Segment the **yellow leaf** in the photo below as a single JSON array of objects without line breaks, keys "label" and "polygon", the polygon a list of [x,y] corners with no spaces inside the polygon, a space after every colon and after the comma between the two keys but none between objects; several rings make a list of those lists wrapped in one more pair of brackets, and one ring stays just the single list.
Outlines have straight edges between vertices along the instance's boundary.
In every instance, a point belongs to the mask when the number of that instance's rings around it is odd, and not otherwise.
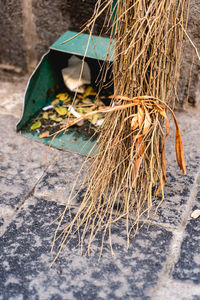
[{"label": "yellow leaf", "polygon": [[57,117],[56,114],[52,114],[54,115],[50,115],[49,118],[50,119],[56,122],[61,122],[63,119],[61,117]]},{"label": "yellow leaf", "polygon": [[66,115],[67,114],[67,110],[66,107],[59,106],[55,108],[56,112],[60,115]]},{"label": "yellow leaf", "polygon": [[34,130],[40,128],[41,126],[42,125],[40,120],[39,120],[33,124],[32,125],[30,128],[32,130]]},{"label": "yellow leaf", "polygon": [[83,108],[82,107],[78,107],[77,109],[76,107],[76,111],[81,114],[83,114]]},{"label": "yellow leaf", "polygon": [[63,101],[71,97],[69,95],[68,93],[61,93],[56,96],[58,99]]},{"label": "yellow leaf", "polygon": [[60,100],[58,99],[56,99],[52,101],[51,104],[53,106],[55,106],[59,104]]},{"label": "yellow leaf", "polygon": [[84,114],[89,113],[93,111],[93,107],[92,106],[88,107],[87,107],[80,106],[76,108],[76,111],[80,113],[80,114]]},{"label": "yellow leaf", "polygon": [[48,112],[43,112],[42,117],[44,119],[48,119],[48,117],[49,119]]},{"label": "yellow leaf", "polygon": [[70,97],[64,100],[65,105],[66,104],[70,102],[71,102],[71,98]]},{"label": "yellow leaf", "polygon": [[95,96],[97,94],[94,89],[90,86],[88,87],[87,87],[83,95],[83,98],[86,98],[88,96]]}]

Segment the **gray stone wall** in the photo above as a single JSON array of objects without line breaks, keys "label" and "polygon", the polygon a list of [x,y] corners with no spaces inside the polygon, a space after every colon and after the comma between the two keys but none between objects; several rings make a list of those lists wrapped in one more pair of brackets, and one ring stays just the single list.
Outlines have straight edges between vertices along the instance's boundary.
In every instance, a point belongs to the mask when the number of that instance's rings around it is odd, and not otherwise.
[{"label": "gray stone wall", "polygon": [[[46,0],[0,0],[0,69],[12,69],[22,73],[31,73],[43,54],[47,51],[49,47],[60,35],[69,30],[79,31],[85,23],[92,15],[97,0],[58,0],[54,1]],[[180,81],[178,89],[178,95],[181,103],[186,103],[188,99],[189,103],[200,102],[200,63],[195,52],[188,39],[186,38],[184,53],[183,63],[180,76]],[[190,15],[188,29],[188,34],[200,51],[200,4],[199,0],[191,0],[190,9]],[[101,30],[104,19],[102,15],[95,26],[95,34],[98,34]]]},{"label": "gray stone wall", "polygon": [[27,65],[25,63],[26,61],[26,51],[24,43],[23,32],[22,12],[21,5],[20,1],[12,0],[0,0],[0,64],[9,64],[23,68]]},{"label": "gray stone wall", "polygon": [[[92,15],[97,0],[78,0],[74,1],[66,0],[58,0],[54,1],[48,0],[0,0],[0,64],[6,67],[5,65],[12,65],[16,67],[20,67],[23,72],[32,71],[40,58],[48,49],[51,44],[62,34],[66,31],[69,30],[79,31],[85,23]],[[103,17],[101,17],[95,28],[95,33],[98,34],[101,28]]]},{"label": "gray stone wall", "polygon": [[[183,52],[183,57],[178,90],[179,99],[182,104],[188,102],[194,105],[196,102],[200,107],[200,62],[197,56],[196,50],[191,44],[187,36],[185,36],[185,42]],[[190,12],[187,32],[189,37],[200,54],[200,0],[190,0]]]}]

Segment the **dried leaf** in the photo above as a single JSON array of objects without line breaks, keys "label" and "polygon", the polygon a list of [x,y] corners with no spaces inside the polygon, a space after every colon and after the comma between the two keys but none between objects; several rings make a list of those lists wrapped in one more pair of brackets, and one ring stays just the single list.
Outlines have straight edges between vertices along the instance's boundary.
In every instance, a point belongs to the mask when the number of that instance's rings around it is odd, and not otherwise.
[{"label": "dried leaf", "polygon": [[[62,128],[74,121],[74,118],[72,117],[68,117],[70,118],[63,119],[61,123],[61,128]],[[82,126],[84,124],[84,120],[82,120],[77,123],[75,124],[78,126]]]},{"label": "dried leaf", "polygon": [[59,104],[60,100],[58,99],[56,99],[52,101],[51,104],[53,106],[55,106]]},{"label": "dried leaf", "polygon": [[54,115],[50,115],[49,118],[50,119],[56,122],[61,122],[63,119],[61,117],[57,117],[56,114],[52,114]]},{"label": "dried leaf", "polygon": [[82,104],[90,106],[90,105],[94,105],[94,103],[88,98],[84,98],[86,99],[82,99],[81,102]]},{"label": "dried leaf", "polygon": [[[179,166],[182,171],[183,175],[186,174],[186,169],[184,155],[184,151],[183,146],[182,139],[180,131],[176,117],[172,109],[170,109],[170,107],[166,106],[169,108],[171,112],[174,119],[174,121],[176,128],[176,138],[175,142],[176,154],[177,161]],[[154,106],[158,108],[159,112],[167,119],[166,113],[164,111],[157,103],[154,103]]]},{"label": "dried leaf", "polygon": [[167,116],[166,111],[159,105],[156,103],[154,103],[154,107],[158,110],[156,111],[160,111],[159,112],[166,120]]},{"label": "dried leaf", "polygon": [[43,133],[39,135],[39,139],[47,137],[49,137],[49,131],[47,131],[43,132]]},{"label": "dried leaf", "polygon": [[200,209],[197,209],[193,211],[191,215],[191,217],[195,219],[199,217],[200,215]]},{"label": "dried leaf", "polygon": [[138,116],[136,115],[134,115],[131,121],[131,129],[134,130],[139,126],[138,120]]},{"label": "dried leaf", "polygon": [[141,130],[141,127],[144,121],[145,115],[144,108],[139,106],[138,105],[138,110],[137,115],[139,127]]},{"label": "dried leaf", "polygon": [[70,97],[64,100],[65,105],[66,103],[67,105],[70,101],[71,103],[71,98]]},{"label": "dried leaf", "polygon": [[74,118],[69,117],[67,118],[62,120],[61,123],[63,126],[70,124],[70,122],[74,121]]},{"label": "dried leaf", "polygon": [[76,125],[80,127],[83,126],[84,122],[82,119],[81,121],[79,121]]},{"label": "dried leaf", "polygon": [[150,127],[151,123],[151,119],[150,114],[149,114],[147,109],[145,108],[144,107],[145,113],[145,117],[144,122],[143,133],[142,131],[143,135],[147,135],[146,134],[148,131]]},{"label": "dried leaf", "polygon": [[96,124],[97,120],[98,122],[98,114],[96,114],[92,117],[91,122],[93,125]]},{"label": "dried leaf", "polygon": [[42,117],[44,119],[49,119],[49,113],[47,112],[43,112]]},{"label": "dried leaf", "polygon": [[184,155],[184,151],[183,146],[182,139],[179,127],[177,120],[173,111],[171,109],[171,112],[173,116],[176,128],[176,138],[175,142],[176,154],[177,161],[179,166],[182,171],[183,175],[187,174],[186,173],[186,169]]},{"label": "dried leaf", "polygon": [[[76,124],[82,120],[88,119],[89,118],[97,113],[104,113],[116,111],[121,110],[123,110],[127,108],[133,107],[137,105],[138,105],[138,101],[135,101],[135,103],[120,105],[112,107],[106,107],[100,110],[93,111],[91,112],[76,118],[75,120],[71,122],[67,125],[61,129],[56,132],[54,136],[54,138],[61,132],[72,126]],[[72,106],[69,109],[69,110],[72,114],[72,109],[74,110]],[[77,111],[76,113],[78,114]],[[52,140],[53,142],[53,137]]]},{"label": "dried leaf", "polygon": [[71,97],[69,95],[68,93],[61,93],[55,96],[58,98],[58,99],[63,101]]},{"label": "dried leaf", "polygon": [[33,124],[32,125],[30,128],[32,130],[34,130],[40,128],[42,124],[40,120],[39,120]]},{"label": "dried leaf", "polygon": [[56,112],[60,115],[66,115],[67,113],[67,108],[65,107],[59,106],[55,108]]},{"label": "dried leaf", "polygon": [[92,107],[77,107],[76,110],[77,111],[81,114],[85,114],[91,112],[92,111]]},{"label": "dried leaf", "polygon": [[97,93],[96,92],[90,85],[89,87],[87,87],[83,95],[83,98],[85,98],[89,96],[96,96]]}]

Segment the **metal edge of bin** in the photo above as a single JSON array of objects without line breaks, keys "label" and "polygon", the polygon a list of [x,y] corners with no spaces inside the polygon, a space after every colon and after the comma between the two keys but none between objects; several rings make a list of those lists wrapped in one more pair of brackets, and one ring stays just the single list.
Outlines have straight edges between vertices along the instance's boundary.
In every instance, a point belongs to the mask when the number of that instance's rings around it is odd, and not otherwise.
[{"label": "metal edge of bin", "polygon": [[[99,60],[107,60],[111,62],[113,61],[114,40],[110,40],[110,38],[104,37],[95,36],[95,35],[91,36],[87,34],[83,33],[77,35],[77,33],[72,31],[66,31],[50,48],[50,49],[64,52],[76,55],[83,56]],[[109,51],[110,55],[108,55],[108,51],[109,49],[112,51]]]},{"label": "metal edge of bin", "polygon": [[19,131],[20,131],[26,121],[24,121],[24,117],[27,103],[29,99],[28,98],[27,92],[32,80],[34,76],[37,72],[39,68],[42,64],[45,57],[49,54],[50,50],[48,52],[44,54],[35,68],[35,69],[31,75],[30,76],[28,82],[27,82],[25,91],[24,96],[24,100],[23,107],[20,119],[19,120],[16,125],[16,130]]}]

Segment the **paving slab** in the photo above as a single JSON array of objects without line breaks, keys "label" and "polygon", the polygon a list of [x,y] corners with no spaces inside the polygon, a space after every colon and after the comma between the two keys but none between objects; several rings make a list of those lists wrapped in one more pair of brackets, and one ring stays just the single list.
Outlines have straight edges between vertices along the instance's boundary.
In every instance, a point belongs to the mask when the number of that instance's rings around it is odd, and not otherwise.
[{"label": "paving slab", "polygon": [[160,274],[156,287],[153,287],[149,293],[152,299],[156,300],[165,299],[196,300],[200,299],[200,286],[199,282],[200,274],[199,246],[200,246],[199,225],[199,218],[195,219],[191,218],[191,213],[200,207],[200,171],[196,177],[192,191],[189,199],[187,208],[185,211],[183,221],[178,230],[174,230],[172,239],[170,244],[170,248],[166,262]]},{"label": "paving slab", "polygon": [[[56,154],[55,150],[52,150],[49,156],[49,162],[45,163],[45,155],[47,147],[45,145],[36,143],[33,141],[26,138],[19,134],[17,134],[15,130],[17,119],[11,115],[0,115],[0,141],[1,145],[0,152],[0,185],[1,189],[0,200],[0,214],[1,222],[7,224],[19,206],[23,203],[30,193],[32,193],[36,185],[48,166],[55,157],[56,159]],[[1,226],[0,232],[4,229]]]},{"label": "paving slab", "polygon": [[172,233],[153,225],[149,229],[144,227],[131,245],[128,251],[125,250],[126,240],[126,232],[118,225],[114,226],[113,239],[113,247],[115,254],[114,258],[111,255],[108,241],[106,241],[102,258],[98,262],[98,244],[94,245],[90,257],[80,256],[80,250],[76,248],[77,240],[72,241],[51,269],[48,267],[54,257],[49,252],[56,225],[51,223],[61,212],[64,206],[52,201],[47,201],[40,198],[31,197],[23,205],[16,216],[10,224],[0,241],[0,295],[2,295],[2,299],[149,299],[147,293],[149,288],[155,285],[162,267],[166,260],[172,235]]},{"label": "paving slab", "polygon": [[0,115],[12,115],[19,119],[22,113],[24,100],[25,91],[28,80],[28,76],[20,77],[12,76],[8,74],[3,74],[0,70]]},{"label": "paving slab", "polygon": [[185,155],[186,165],[186,169],[187,173],[183,176],[180,171],[176,161],[175,142],[175,127],[172,121],[170,124],[171,131],[166,146],[167,170],[167,182],[165,186],[165,198],[162,204],[159,208],[156,217],[152,220],[159,224],[167,226],[165,227],[178,228],[181,224],[184,217],[184,213],[187,207],[190,196],[195,183],[195,179],[197,174],[200,167],[200,140],[199,136],[200,120],[200,111],[192,109],[188,110],[190,111],[176,112],[177,119],[180,127],[182,136]]},{"label": "paving slab", "polygon": [[184,238],[181,246],[180,255],[179,259],[175,266],[173,274],[173,278],[177,280],[177,279],[183,281],[191,282],[199,286],[199,298],[200,296],[200,240],[200,218],[193,219],[191,216],[192,211],[197,210],[195,209],[200,209],[200,172],[197,181],[198,186],[197,187],[198,191],[194,202],[190,212],[190,219],[189,219],[185,229]]},{"label": "paving slab", "polygon": [[[34,196],[51,201],[56,201],[63,204],[66,204],[69,197],[75,181],[78,183],[75,186],[73,196],[79,191],[81,182],[85,175],[86,168],[84,167],[82,170],[82,166],[86,158],[86,157],[80,154],[75,153],[68,151],[63,152],[59,152],[57,159],[55,159],[49,167],[40,181],[37,185],[34,192]],[[76,205],[80,204],[79,198],[77,197],[71,201],[71,205]]]}]

